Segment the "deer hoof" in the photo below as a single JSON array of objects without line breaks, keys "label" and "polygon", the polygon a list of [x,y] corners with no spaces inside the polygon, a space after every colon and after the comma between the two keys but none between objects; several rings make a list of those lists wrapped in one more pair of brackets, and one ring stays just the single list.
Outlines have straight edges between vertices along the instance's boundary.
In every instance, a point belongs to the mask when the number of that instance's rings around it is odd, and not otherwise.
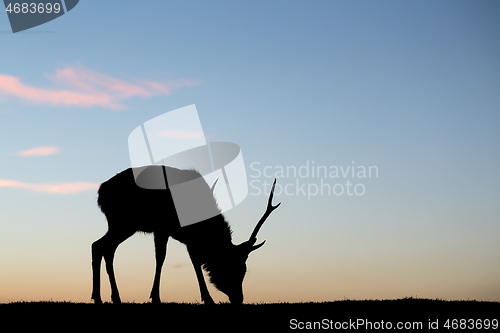
[{"label": "deer hoof", "polygon": [[97,296],[93,294],[91,297],[91,300],[94,300],[94,304],[99,305],[103,304],[102,303],[102,301],[100,295],[97,295]]},{"label": "deer hoof", "polygon": [[121,300],[119,296],[113,296],[112,294],[111,299],[113,304],[117,305],[121,304]]},{"label": "deer hoof", "polygon": [[208,298],[210,299],[204,299],[203,301],[205,305],[214,305],[215,303],[212,298]]}]

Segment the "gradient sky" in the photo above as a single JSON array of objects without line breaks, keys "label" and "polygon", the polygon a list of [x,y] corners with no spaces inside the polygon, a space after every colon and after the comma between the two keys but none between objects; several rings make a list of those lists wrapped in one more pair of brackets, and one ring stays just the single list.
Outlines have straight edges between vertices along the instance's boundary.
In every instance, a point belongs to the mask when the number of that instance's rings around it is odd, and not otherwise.
[{"label": "gradient sky", "polygon": [[[130,166],[127,143],[129,132],[147,120],[171,110],[195,103],[208,140],[236,142],[242,149],[249,181],[257,187],[272,181],[259,171],[273,178],[279,168],[309,166],[309,178],[291,175],[277,179],[281,186],[289,185],[289,193],[274,196],[283,203],[260,230],[259,239],[267,239],[265,246],[251,255],[244,284],[245,302],[312,301],[414,297],[491,300],[500,301],[500,19],[500,4],[496,1],[91,1],[82,0],[71,12],[41,26],[12,35],[5,11],[0,17],[0,302],[48,300],[90,302],[91,286],[90,244],[107,231],[105,218],[96,205],[97,185]],[[123,301],[147,302],[154,275],[154,249],[151,235],[137,234],[119,246],[115,259],[117,281]],[[188,302],[200,301],[196,278],[184,245],[170,239],[160,292],[163,301]],[[267,197],[252,187],[246,200],[227,214],[236,244],[246,239],[265,209]],[[329,169],[376,165],[379,177],[312,177],[312,164]],[[364,185],[364,195],[307,195],[307,190],[323,184],[347,186],[347,182]],[[102,271],[102,300],[110,300],[109,282]],[[226,301],[228,297],[210,287],[214,301]],[[304,184],[305,195],[295,187]]]}]

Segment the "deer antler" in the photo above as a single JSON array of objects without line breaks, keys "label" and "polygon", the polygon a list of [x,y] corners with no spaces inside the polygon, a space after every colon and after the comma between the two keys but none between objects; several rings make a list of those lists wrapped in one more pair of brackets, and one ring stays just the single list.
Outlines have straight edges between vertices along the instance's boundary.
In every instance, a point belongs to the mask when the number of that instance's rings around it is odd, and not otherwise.
[{"label": "deer antler", "polygon": [[266,211],[255,227],[249,239],[249,242],[251,242],[255,243],[256,239],[256,236],[261,227],[268,217],[275,209],[279,207],[281,203],[278,204],[274,206],[272,204],[273,197],[274,195],[274,191],[276,183],[276,178],[273,184],[269,198],[267,207]]}]

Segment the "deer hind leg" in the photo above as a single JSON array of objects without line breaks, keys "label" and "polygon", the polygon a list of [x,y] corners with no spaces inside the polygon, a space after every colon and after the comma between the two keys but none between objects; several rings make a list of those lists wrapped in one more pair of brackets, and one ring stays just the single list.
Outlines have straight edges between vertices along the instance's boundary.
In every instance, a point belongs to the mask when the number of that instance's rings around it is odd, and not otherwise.
[{"label": "deer hind leg", "polygon": [[107,234],[101,238],[93,243],[91,247],[92,261],[93,285],[93,289],[91,297],[95,302],[95,304],[102,304],[102,301],[100,293],[100,273],[101,265],[103,254],[103,246],[105,243]]},{"label": "deer hind leg", "polygon": [[111,287],[111,298],[113,303],[120,304],[121,302],[118,290],[114,273],[113,262],[115,252],[118,245],[135,233],[136,232],[118,232],[109,230],[103,237],[92,244],[92,257],[93,279],[93,290],[92,297],[97,305],[102,303],[100,295],[100,269],[102,258],[104,257],[106,269],[109,279]]},{"label": "deer hind leg", "polygon": [[160,279],[162,267],[165,259],[166,255],[168,236],[167,234],[160,232],[155,232],[154,235],[155,252],[156,258],[156,267],[154,280],[153,285],[150,296],[152,303],[157,304],[161,304],[160,295]]}]

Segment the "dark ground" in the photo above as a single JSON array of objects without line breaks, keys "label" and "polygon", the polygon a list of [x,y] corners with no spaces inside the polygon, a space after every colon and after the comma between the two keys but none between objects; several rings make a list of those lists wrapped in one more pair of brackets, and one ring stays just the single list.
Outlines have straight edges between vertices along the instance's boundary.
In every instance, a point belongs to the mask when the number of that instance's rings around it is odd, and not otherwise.
[{"label": "dark ground", "polygon": [[0,321],[3,328],[12,327],[16,330],[39,330],[43,329],[71,331],[93,329],[119,331],[143,330],[148,329],[175,332],[190,332],[196,329],[232,331],[236,332],[252,330],[277,332],[291,330],[308,330],[316,325],[316,329],[335,329],[336,324],[338,329],[343,325],[345,329],[366,329],[370,322],[373,329],[391,328],[396,330],[398,323],[426,329],[432,324],[444,330],[448,319],[449,331],[482,327],[481,331],[492,331],[500,319],[500,302],[464,301],[451,301],[409,298],[394,300],[347,300],[317,303],[295,303],[245,304],[238,306],[223,304],[208,306],[197,304],[164,303],[160,305],[129,303],[119,305],[105,304],[98,306],[88,303],[54,302],[21,302],[0,304]]}]

